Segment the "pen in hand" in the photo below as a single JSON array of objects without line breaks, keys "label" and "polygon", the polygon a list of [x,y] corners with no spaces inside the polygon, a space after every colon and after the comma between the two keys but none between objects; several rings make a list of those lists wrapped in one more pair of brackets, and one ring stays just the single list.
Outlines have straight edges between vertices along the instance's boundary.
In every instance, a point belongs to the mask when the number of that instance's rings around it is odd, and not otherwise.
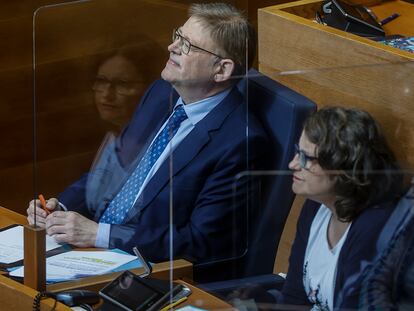
[{"label": "pen in hand", "polygon": [[42,207],[44,211],[48,214],[46,215],[50,215],[51,212],[50,211],[46,206],[46,201],[43,195],[42,194],[38,194],[40,195],[38,196]]}]

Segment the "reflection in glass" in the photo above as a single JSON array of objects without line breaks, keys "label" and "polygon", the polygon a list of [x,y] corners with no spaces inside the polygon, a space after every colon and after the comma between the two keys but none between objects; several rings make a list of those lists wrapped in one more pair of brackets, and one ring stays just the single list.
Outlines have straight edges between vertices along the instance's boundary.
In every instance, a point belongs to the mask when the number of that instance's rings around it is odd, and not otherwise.
[{"label": "reflection in glass", "polygon": [[94,93],[94,100],[101,119],[112,125],[115,132],[119,132],[131,118],[132,114],[137,107],[141,97],[148,86],[152,81],[154,74],[150,59],[160,59],[163,53],[160,46],[149,38],[141,35],[139,43],[128,42],[128,45],[122,47],[101,55],[95,79],[92,86]]},{"label": "reflection in glass", "polygon": [[[141,82],[146,82],[147,76],[141,73],[143,63],[152,69],[156,49],[143,39],[134,52],[131,41],[127,47],[106,49],[111,52],[95,53],[102,57],[90,85],[100,117],[118,128],[105,140],[91,170],[59,195],[59,205],[54,199],[56,222],[45,222],[47,231],[59,240],[81,247],[119,248],[130,253],[136,245],[145,258],[155,263],[183,257],[194,263],[211,263],[211,267],[205,266],[204,277],[213,279],[225,276],[227,269],[210,270],[215,264],[244,253],[246,244],[246,233],[244,223],[246,215],[246,198],[250,190],[248,181],[244,180],[234,193],[233,186],[238,174],[251,168],[265,168],[266,161],[261,161],[265,154],[267,135],[255,118],[247,119],[248,114],[245,97],[235,85],[242,78],[254,55],[246,56],[246,50],[254,51],[255,42],[252,29],[243,15],[234,7],[224,4],[192,5],[189,20],[177,22],[174,26],[182,24],[181,33],[189,41],[218,55],[228,55],[228,58],[218,59],[214,55],[191,49],[188,54],[183,53],[177,41],[168,45],[169,57],[161,74],[162,78],[151,85],[125,130],[119,134],[119,130],[129,118],[142,92]],[[139,55],[143,57],[138,62],[133,58]],[[246,151],[250,144],[257,148]],[[226,29],[223,33],[219,31],[224,24]],[[249,124],[249,136],[245,134]],[[133,66],[140,61],[141,67]],[[170,34],[172,27],[165,34]]]}]

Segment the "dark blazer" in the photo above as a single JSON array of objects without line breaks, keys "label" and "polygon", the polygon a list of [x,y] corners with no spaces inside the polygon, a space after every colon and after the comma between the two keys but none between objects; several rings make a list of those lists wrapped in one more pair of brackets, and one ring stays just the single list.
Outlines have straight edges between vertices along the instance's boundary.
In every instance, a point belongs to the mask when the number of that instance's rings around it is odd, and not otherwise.
[{"label": "dark blazer", "polygon": [[[348,277],[353,275],[359,271],[362,262],[372,261],[376,254],[376,242],[383,227],[393,211],[394,203],[389,202],[366,210],[353,221],[345,241],[340,252],[337,265],[337,269],[334,293],[334,309],[356,309],[358,305],[359,296],[354,296],[342,301],[340,306],[338,306],[338,296]],[[303,207],[298,222],[296,235],[289,260],[289,267],[286,280],[283,287],[281,300],[277,303],[300,305],[311,305],[304,290],[303,279],[303,274],[304,258],[312,222],[321,204],[308,200]]]},{"label": "dark blazer", "polygon": [[[230,257],[240,252],[245,243],[246,211],[245,200],[249,190],[247,181],[238,174],[251,169],[265,169],[264,156],[267,142],[267,137],[256,119],[247,113],[244,99],[237,89],[233,88],[227,97],[219,104],[201,121],[195,127],[173,152],[172,159],[172,183],[170,179],[170,157],[165,161],[144,189],[143,193],[129,212],[122,225],[111,225],[110,240],[110,247],[122,249],[129,252],[136,245],[148,259],[155,262],[169,259],[170,240],[170,202],[172,202],[172,218],[173,254],[175,258],[181,257],[197,262],[203,262]],[[129,124],[116,140],[115,151],[121,170],[129,171],[134,169],[145,150],[169,115],[179,96],[169,83],[159,79],[148,89]],[[119,190],[122,185],[110,186],[101,200],[96,204],[86,204],[85,188],[91,172],[60,194],[59,199],[69,210],[78,212],[98,222],[106,207]],[[249,129],[246,135],[247,121]]]},{"label": "dark blazer", "polygon": [[363,288],[361,292],[359,310],[414,310],[414,186],[409,191],[400,201],[380,238],[384,239],[379,245],[384,247],[378,255],[373,264],[361,272],[363,281]]}]

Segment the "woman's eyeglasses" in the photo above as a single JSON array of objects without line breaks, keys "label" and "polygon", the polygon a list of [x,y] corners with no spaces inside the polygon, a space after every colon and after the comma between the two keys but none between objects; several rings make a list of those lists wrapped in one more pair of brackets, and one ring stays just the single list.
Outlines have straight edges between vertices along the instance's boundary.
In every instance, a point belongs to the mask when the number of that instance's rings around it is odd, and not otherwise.
[{"label": "woman's eyeglasses", "polygon": [[93,90],[99,92],[106,91],[109,87],[113,87],[116,93],[120,94],[121,95],[133,95],[136,91],[137,85],[141,82],[137,81],[128,81],[116,79],[111,80],[105,77],[101,76],[97,76],[92,87]]},{"label": "woman's eyeglasses", "polygon": [[299,148],[298,144],[295,144],[295,154],[298,154],[299,160],[299,164],[302,169],[308,169],[307,165],[308,161],[314,161],[318,159],[317,157],[310,156],[305,153],[304,151]]}]

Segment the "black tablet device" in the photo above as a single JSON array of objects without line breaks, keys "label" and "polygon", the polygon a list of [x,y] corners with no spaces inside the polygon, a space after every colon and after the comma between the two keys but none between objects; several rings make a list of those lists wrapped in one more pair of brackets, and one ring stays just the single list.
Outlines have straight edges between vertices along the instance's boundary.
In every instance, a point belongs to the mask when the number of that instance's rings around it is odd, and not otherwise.
[{"label": "black tablet device", "polygon": [[132,311],[147,310],[165,294],[158,289],[145,283],[142,279],[129,271],[126,271],[117,278],[101,290],[99,293],[102,297],[125,310]]},{"label": "black tablet device", "polygon": [[[156,286],[148,280],[141,278],[129,271],[126,271],[117,278],[99,292],[100,296],[124,310],[130,311],[153,310],[160,310],[162,306],[168,303],[170,296],[170,292],[162,289]],[[174,286],[172,296],[175,296],[183,290],[183,286],[179,284]]]}]

